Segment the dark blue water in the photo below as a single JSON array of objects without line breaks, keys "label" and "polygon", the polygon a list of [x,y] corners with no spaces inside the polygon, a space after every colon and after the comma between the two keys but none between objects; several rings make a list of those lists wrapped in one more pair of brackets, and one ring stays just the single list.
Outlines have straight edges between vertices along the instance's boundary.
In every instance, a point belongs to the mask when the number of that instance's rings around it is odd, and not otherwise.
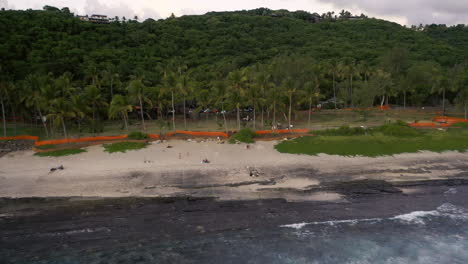
[{"label": "dark blue water", "polygon": [[[213,233],[200,233],[186,238],[150,237],[109,240],[90,246],[95,238],[97,240],[114,230],[105,227],[52,233],[37,233],[30,236],[42,236],[44,243],[22,248],[20,244],[16,249],[0,249],[0,255],[3,259],[3,263],[54,263],[61,264],[106,263],[295,263],[453,263],[468,264],[468,208],[454,206],[448,202],[428,211],[416,211],[411,213],[384,218],[352,219],[313,222],[287,223],[273,227],[232,230]],[[47,243],[47,236],[57,239],[63,238],[63,245],[51,247]],[[70,237],[81,236],[87,237],[73,244],[69,244]]]}]

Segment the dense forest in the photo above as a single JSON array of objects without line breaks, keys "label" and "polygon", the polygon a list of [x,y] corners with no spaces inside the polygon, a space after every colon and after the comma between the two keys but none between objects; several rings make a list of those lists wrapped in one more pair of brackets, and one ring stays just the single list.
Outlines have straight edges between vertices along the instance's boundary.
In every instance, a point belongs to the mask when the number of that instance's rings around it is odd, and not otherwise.
[{"label": "dense forest", "polygon": [[176,17],[156,21],[151,18],[139,23],[138,18],[129,19],[116,17],[111,24],[97,24],[81,21],[66,8],[59,9],[47,6],[42,10],[0,10],[0,97],[2,120],[42,121],[46,134],[59,128],[67,137],[67,127],[85,127],[94,131],[102,129],[101,121],[118,118],[127,128],[130,111],[141,119],[141,126],[145,129],[145,120],[154,119],[171,121],[173,129],[185,127],[189,111],[216,111],[225,119],[232,115],[239,129],[246,110],[254,117],[253,127],[257,124],[275,126],[277,116],[286,116],[290,125],[297,110],[309,110],[318,104],[326,108],[365,107],[387,104],[406,106],[441,105],[443,110],[449,105],[455,105],[467,112],[468,105],[468,27],[463,25],[448,27],[444,25],[432,25],[408,28],[387,21],[354,15],[344,11],[336,15],[331,12],[322,15],[299,11],[261,9],[233,12],[212,12],[204,15]]}]

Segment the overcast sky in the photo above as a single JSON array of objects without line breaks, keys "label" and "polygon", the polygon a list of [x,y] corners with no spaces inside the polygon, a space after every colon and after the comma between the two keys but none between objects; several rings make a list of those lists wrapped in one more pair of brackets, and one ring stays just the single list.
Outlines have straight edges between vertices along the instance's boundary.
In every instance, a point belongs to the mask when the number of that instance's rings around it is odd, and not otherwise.
[{"label": "overcast sky", "polygon": [[96,13],[131,18],[136,15],[140,18],[165,18],[173,13],[177,16],[188,14],[201,14],[211,11],[217,11],[251,9],[262,7],[267,7],[273,9],[303,10],[320,13],[345,9],[349,10],[353,13],[364,13],[372,17],[378,17],[406,25],[435,23],[440,24],[468,24],[468,0],[0,0],[0,7],[5,7],[11,9],[41,9],[45,4],[60,7],[69,7],[75,14],[92,14]]}]

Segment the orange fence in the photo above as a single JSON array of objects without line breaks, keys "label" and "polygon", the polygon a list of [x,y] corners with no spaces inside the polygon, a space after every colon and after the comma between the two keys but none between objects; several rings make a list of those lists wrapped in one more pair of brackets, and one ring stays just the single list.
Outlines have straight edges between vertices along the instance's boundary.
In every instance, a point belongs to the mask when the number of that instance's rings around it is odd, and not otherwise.
[{"label": "orange fence", "polygon": [[468,122],[468,119],[458,118],[454,117],[438,116],[436,117],[435,117],[432,119],[436,122],[450,124],[461,122]]},{"label": "orange fence", "polygon": [[39,138],[36,136],[23,135],[21,136],[3,137],[0,137],[0,140],[31,140],[38,141]]},{"label": "orange fence", "polygon": [[255,133],[260,135],[275,134],[275,133],[278,134],[297,133],[306,133],[310,131],[307,129],[291,129],[293,130],[285,129],[281,129],[279,130],[269,130],[255,131]]},{"label": "orange fence", "polygon": [[409,126],[416,127],[437,127],[437,125],[433,123],[409,123]]},{"label": "orange fence", "polygon": [[223,132],[207,132],[189,131],[178,131],[178,130],[176,131],[167,133],[166,136],[172,136],[176,134],[180,134],[196,136],[217,136],[227,138],[230,136],[227,133]]},{"label": "orange fence", "polygon": [[149,134],[149,136],[148,134],[149,138],[156,139],[160,139],[161,138],[160,135],[156,134]]},{"label": "orange fence", "polygon": [[382,105],[384,106],[380,106],[369,108],[346,108],[343,110],[351,110],[349,111],[356,110],[379,110],[383,111],[385,110],[389,110],[391,109],[390,105]]},{"label": "orange fence", "polygon": [[117,136],[106,136],[88,137],[73,139],[62,139],[54,140],[36,141],[35,145],[37,146],[46,145],[54,145],[58,144],[77,143],[83,142],[102,141],[106,141],[111,140],[124,139],[128,137],[128,135],[121,135]]}]

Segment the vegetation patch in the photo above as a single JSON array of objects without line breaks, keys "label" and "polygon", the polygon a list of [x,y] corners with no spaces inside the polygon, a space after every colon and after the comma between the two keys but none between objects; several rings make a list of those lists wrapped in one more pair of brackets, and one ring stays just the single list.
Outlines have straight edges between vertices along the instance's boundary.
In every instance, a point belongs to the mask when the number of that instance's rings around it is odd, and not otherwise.
[{"label": "vegetation patch", "polygon": [[388,124],[383,125],[378,127],[372,128],[372,132],[373,134],[378,133],[382,133],[383,135],[397,137],[411,137],[418,136],[422,135],[418,130],[409,126],[409,125],[402,121],[397,121],[396,123]]},{"label": "vegetation patch", "polygon": [[131,150],[137,150],[145,148],[147,145],[147,143],[143,142],[117,142],[119,143],[105,144],[103,146],[106,152],[112,153],[117,152],[125,152]]},{"label": "vegetation patch", "polygon": [[66,149],[64,150],[59,150],[47,152],[39,152],[34,154],[35,156],[44,157],[59,157],[64,156],[73,155],[85,152],[87,151],[84,149]]},{"label": "vegetation patch", "polygon": [[466,134],[441,132],[443,133],[431,133],[415,137],[411,137],[389,136],[381,134],[369,135],[347,136],[328,136],[304,137],[288,141],[284,141],[274,147],[279,151],[283,153],[301,154],[316,155],[320,153],[333,155],[352,156],[364,156],[373,157],[398,154],[403,153],[412,153],[424,150],[429,151],[439,152],[451,150],[454,151],[464,151],[468,150],[468,135]]},{"label": "vegetation patch", "polygon": [[149,135],[148,134],[137,131],[136,132],[132,132],[128,134],[128,139],[137,140],[144,140],[149,138]]},{"label": "vegetation patch", "polygon": [[238,132],[230,137],[229,142],[229,143],[234,144],[237,142],[249,143],[253,143],[254,141],[253,139],[257,136],[255,132],[254,131],[250,129],[245,128],[243,129],[242,129]]},{"label": "vegetation patch", "polygon": [[468,129],[468,122],[457,122],[459,123],[455,123],[451,125],[450,126],[450,127],[463,128],[464,128]]},{"label": "vegetation patch", "polygon": [[341,126],[340,128],[336,129],[330,129],[315,131],[313,131],[309,132],[316,135],[327,136],[346,136],[365,135],[367,131],[363,128],[359,127],[354,127],[352,128],[348,126]]}]

